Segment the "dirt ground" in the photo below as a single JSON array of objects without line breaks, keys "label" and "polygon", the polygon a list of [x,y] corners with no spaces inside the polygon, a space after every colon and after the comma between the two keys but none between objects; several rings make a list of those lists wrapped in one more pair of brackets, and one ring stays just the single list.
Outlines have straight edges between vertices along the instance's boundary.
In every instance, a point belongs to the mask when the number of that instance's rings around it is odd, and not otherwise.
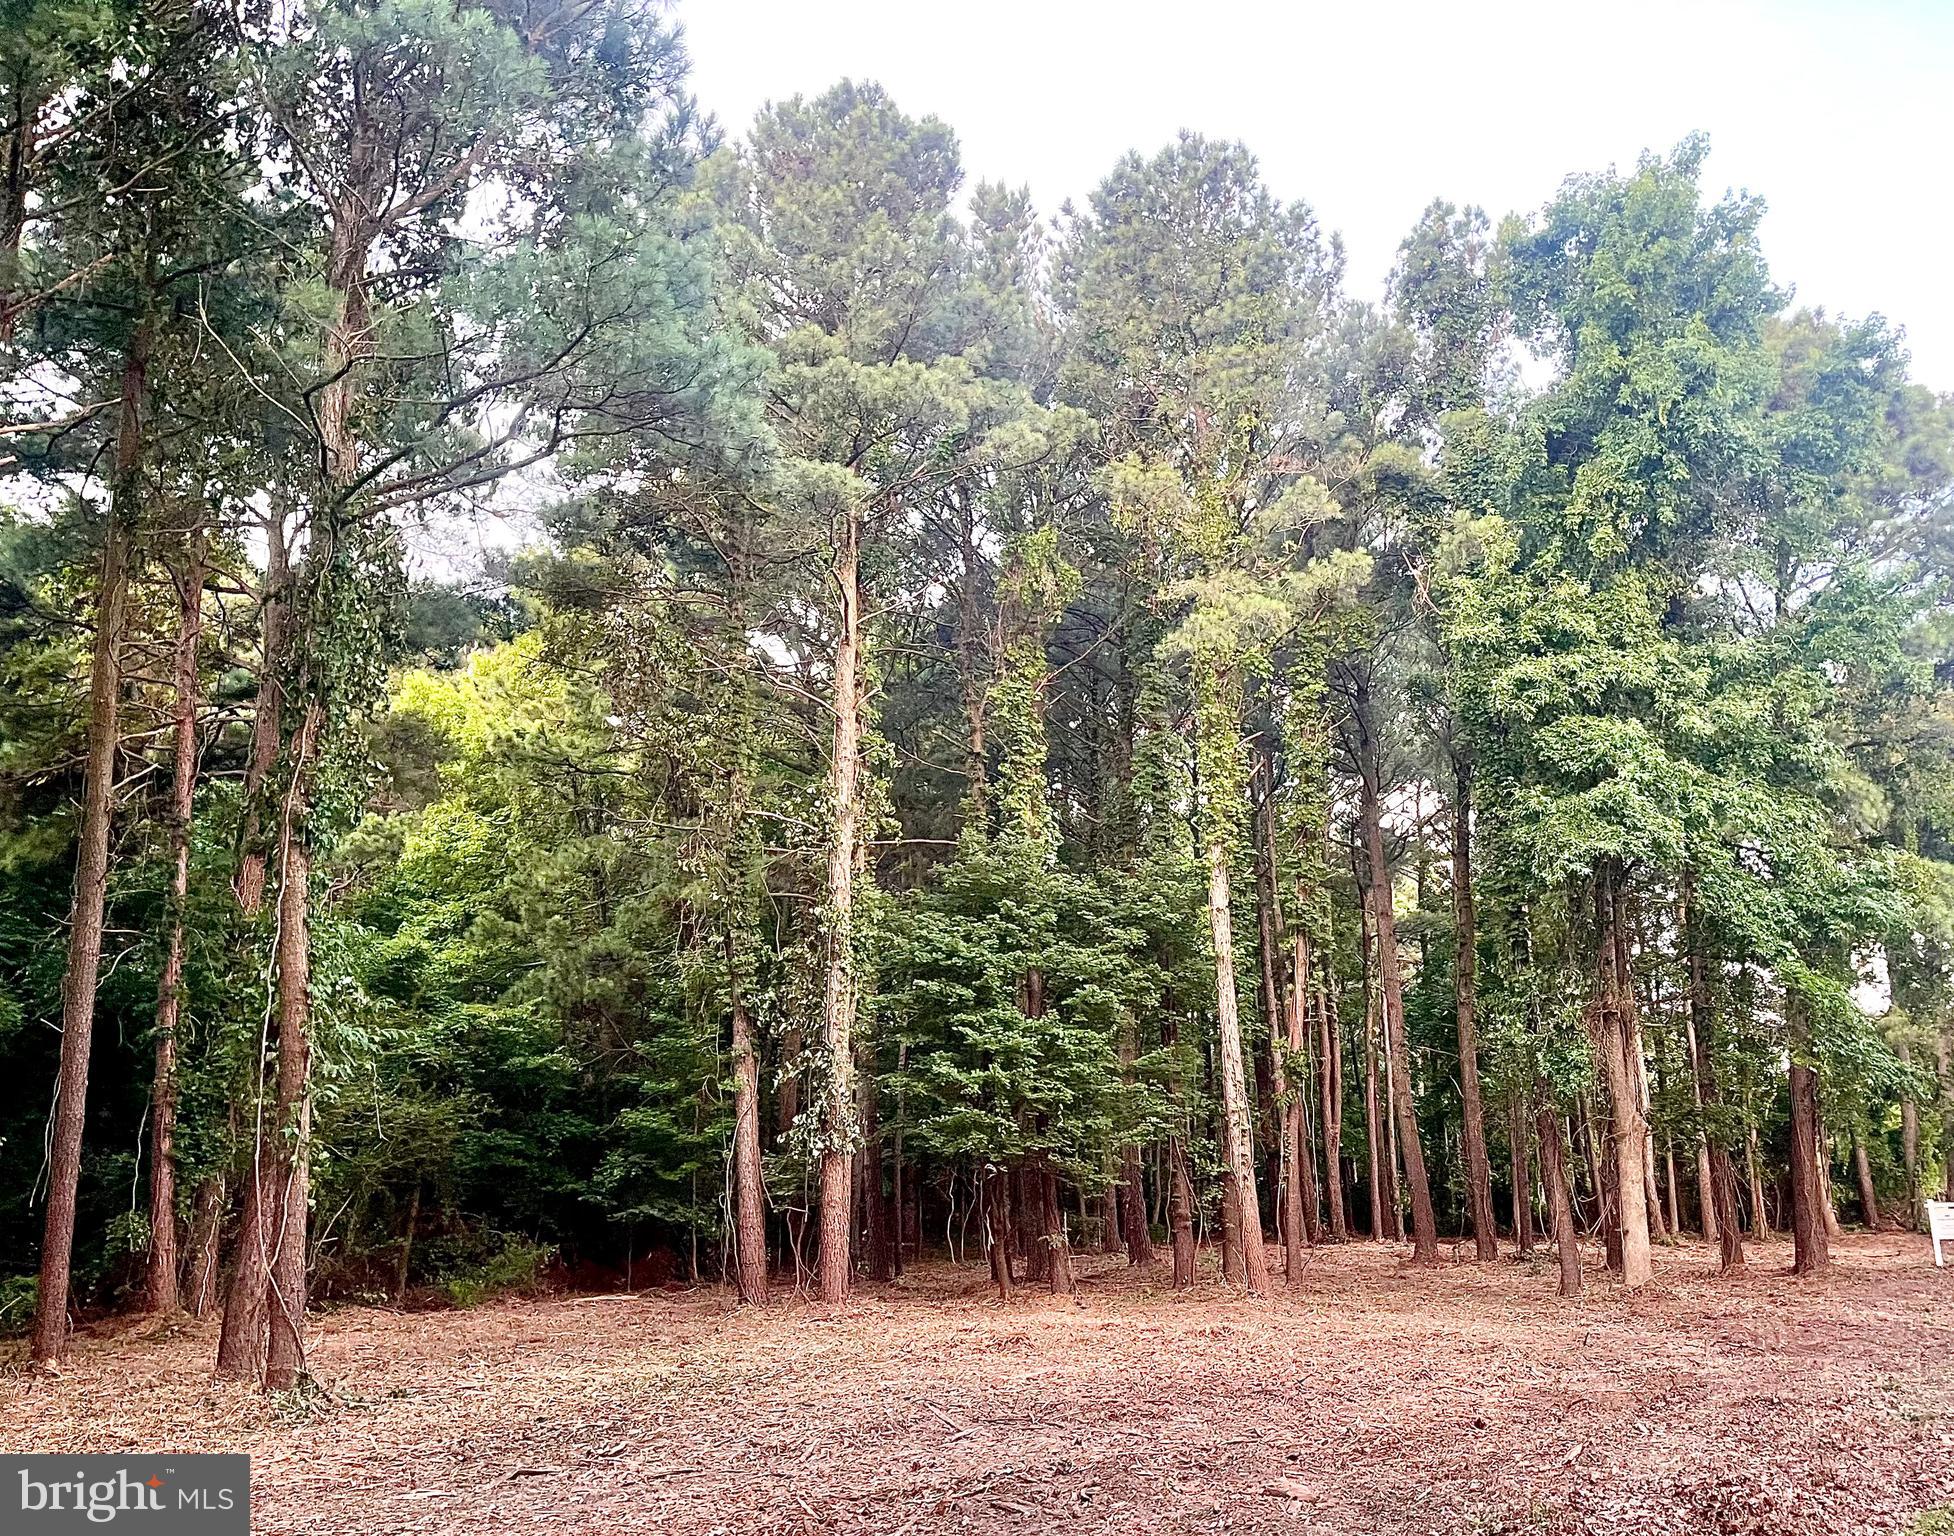
[{"label": "dirt ground", "polygon": [[1702,1244],[1659,1251],[1657,1283],[1629,1297],[1591,1265],[1586,1299],[1558,1301],[1551,1261],[1412,1268],[1403,1250],[1362,1243],[1317,1250],[1299,1288],[1258,1304],[1209,1285],[1182,1294],[1112,1258],[1087,1258],[1077,1302],[1033,1293],[1004,1308],[988,1297],[979,1269],[933,1265],[832,1310],[799,1300],[739,1312],[719,1290],[522,1301],[445,1314],[340,1309],[315,1319],[311,1362],[326,1391],[283,1401],[211,1383],[212,1327],[152,1326],[83,1337],[61,1379],[30,1377],[13,1355],[0,1364],[0,1450],[251,1451],[258,1531],[324,1536],[497,1532],[826,1533],[920,1536],[946,1532],[1676,1533],[1895,1532],[1954,1502],[1954,1268],[1936,1273],[1921,1237],[1849,1236],[1828,1280],[1791,1281],[1786,1242],[1754,1250],[1749,1276],[1724,1282]]}]

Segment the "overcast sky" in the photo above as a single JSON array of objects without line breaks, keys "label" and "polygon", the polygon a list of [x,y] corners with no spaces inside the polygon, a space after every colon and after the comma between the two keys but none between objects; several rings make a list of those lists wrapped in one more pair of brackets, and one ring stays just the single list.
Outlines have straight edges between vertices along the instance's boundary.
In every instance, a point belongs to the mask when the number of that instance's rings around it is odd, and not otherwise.
[{"label": "overcast sky", "polygon": [[1711,135],[1710,191],[1740,186],[1768,200],[1763,235],[1774,276],[1806,302],[1855,316],[1876,311],[1905,328],[1917,379],[1954,392],[1954,0],[1400,0],[1396,3],[1224,0],[1166,6],[1144,0],[679,0],[701,103],[737,134],[766,100],[816,93],[843,76],[880,81],[908,113],[942,117],[959,135],[969,176],[1029,185],[1044,212],[1086,195],[1125,149],[1157,149],[1183,127],[1248,144],[1278,197],[1305,200],[1346,240],[1352,291],[1376,296],[1401,238],[1431,197],[1481,204],[1493,216],[1540,206],[1567,173],[1622,166],[1699,128]]}]

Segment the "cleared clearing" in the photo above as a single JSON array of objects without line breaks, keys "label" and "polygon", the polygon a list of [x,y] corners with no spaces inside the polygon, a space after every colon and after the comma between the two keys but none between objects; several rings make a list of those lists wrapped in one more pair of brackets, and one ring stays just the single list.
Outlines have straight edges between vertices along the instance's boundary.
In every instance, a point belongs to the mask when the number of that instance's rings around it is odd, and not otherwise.
[{"label": "cleared clearing", "polygon": [[1954,1498],[1954,1272],[1931,1269],[1924,1238],[1877,1234],[1845,1239],[1834,1276],[1814,1284],[1788,1278],[1789,1243],[1756,1248],[1749,1276],[1725,1282],[1700,1243],[1661,1251],[1657,1283],[1632,1297],[1612,1290],[1595,1264],[1585,1300],[1556,1300],[1550,1261],[1412,1268],[1398,1248],[1318,1248],[1300,1290],[1261,1305],[1208,1285],[1181,1294],[1109,1257],[1086,1259],[1077,1303],[1034,1295],[1005,1308],[989,1298],[977,1268],[930,1267],[833,1310],[795,1302],[740,1313],[720,1291],[553,1298],[430,1315],[345,1308],[319,1319],[311,1359],[325,1391],[285,1401],[210,1383],[214,1330],[189,1326],[104,1332],[78,1341],[63,1379],[30,1378],[12,1356],[0,1384],[0,1440],[7,1450],[250,1450],[260,1531],[318,1536],[506,1531],[723,1533],[1027,1531],[1434,1532],[1895,1532]]}]

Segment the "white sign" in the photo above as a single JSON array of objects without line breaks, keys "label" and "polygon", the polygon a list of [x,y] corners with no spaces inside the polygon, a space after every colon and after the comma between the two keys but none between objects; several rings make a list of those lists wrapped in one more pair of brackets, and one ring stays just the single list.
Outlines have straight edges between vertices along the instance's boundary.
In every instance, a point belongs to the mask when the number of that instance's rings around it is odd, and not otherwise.
[{"label": "white sign", "polygon": [[1941,1246],[1943,1241],[1954,1243],[1954,1202],[1929,1200],[1925,1202],[1936,1267],[1943,1267]]}]

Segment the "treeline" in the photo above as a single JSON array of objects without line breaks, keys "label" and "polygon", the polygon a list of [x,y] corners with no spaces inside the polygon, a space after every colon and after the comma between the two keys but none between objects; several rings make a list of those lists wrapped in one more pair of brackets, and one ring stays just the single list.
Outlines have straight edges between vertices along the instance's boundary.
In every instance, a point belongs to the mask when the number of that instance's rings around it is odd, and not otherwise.
[{"label": "treeline", "polygon": [[[749,1302],[798,1283],[831,1300],[929,1250],[1064,1291],[1080,1244],[1119,1249],[1189,1285],[1211,1235],[1226,1279],[1255,1292],[1304,1276],[1308,1244],[1352,1238],[1558,1247],[1562,1292],[1578,1291],[1583,1234],[1633,1286],[1667,1237],[1699,1230],[1740,1268],[1746,1241],[1789,1226],[1800,1272],[1824,1267],[1841,1185],[1858,1220],[1906,1220],[1954,1175],[1953,403],[1909,382],[1896,331],[1794,307],[1764,266],[1755,199],[1702,193],[1703,143],[1567,184],[1539,211],[1502,222],[1436,201],[1405,239],[1383,304],[1346,294],[1339,242],[1265,189],[1247,150],[1194,137],[1123,162],[1048,228],[1020,190],[965,182],[953,133],[859,84],[769,107],[733,142],[690,107],[678,34],[638,0],[529,5],[319,2],[275,19],[198,0],[29,4],[7,38],[0,275],[6,499],[0,553],[0,1235],[39,1272],[3,1294],[53,1361],[81,1303],[224,1309],[219,1371],[287,1388],[302,1380],[307,1295],[471,1294],[539,1264],[729,1277]],[[539,541],[469,589],[409,584],[403,560],[419,515],[536,515]]]}]

